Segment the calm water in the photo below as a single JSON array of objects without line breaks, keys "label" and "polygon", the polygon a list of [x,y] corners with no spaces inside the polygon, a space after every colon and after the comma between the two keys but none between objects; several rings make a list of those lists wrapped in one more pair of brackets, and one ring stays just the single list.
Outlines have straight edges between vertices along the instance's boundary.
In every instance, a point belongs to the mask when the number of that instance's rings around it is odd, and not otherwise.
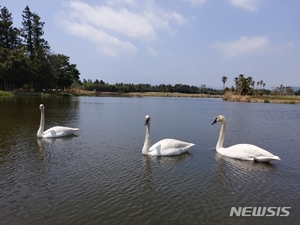
[{"label": "calm water", "polygon": [[[0,224],[236,224],[300,224],[300,105],[240,103],[225,102],[219,99],[172,98],[77,97],[79,98],[12,98],[0,99]],[[221,156],[214,150],[220,130],[220,124],[210,125],[219,113],[227,117],[227,129],[224,145],[228,146],[237,143],[252,143],[264,148],[279,156],[282,161],[274,161],[269,164],[235,160]],[[188,153],[180,156],[166,157],[148,157],[141,154],[145,134],[144,117],[147,114],[151,115],[151,139],[152,143],[168,137],[195,143]],[[291,207],[289,217],[229,217],[231,206],[266,206]],[[77,136],[57,139],[36,139],[36,133],[39,125],[40,113],[38,107],[41,102],[45,105],[46,127],[60,125],[81,128]]]}]

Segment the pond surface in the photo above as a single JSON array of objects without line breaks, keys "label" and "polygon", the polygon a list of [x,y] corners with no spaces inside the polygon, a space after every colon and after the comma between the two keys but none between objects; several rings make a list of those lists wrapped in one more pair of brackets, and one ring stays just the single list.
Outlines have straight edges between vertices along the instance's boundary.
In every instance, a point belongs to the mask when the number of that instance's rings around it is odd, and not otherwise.
[{"label": "pond surface", "polygon": [[[151,224],[300,224],[300,105],[241,103],[226,102],[219,99],[138,97],[129,98],[121,97],[76,97],[72,98],[0,98],[0,224]],[[220,155],[214,150],[220,130],[220,123],[210,126],[218,114],[222,114],[228,119],[224,147],[239,143],[255,144],[279,156],[282,160],[269,163],[255,163],[227,158]],[[195,143],[186,154],[170,157],[155,157],[143,156],[141,152],[145,136],[144,118],[147,113],[151,116],[151,138],[152,144],[164,138],[172,138]],[[40,118],[39,103],[45,104],[45,129],[58,125],[81,128],[76,136],[56,139],[36,139]],[[231,207],[290,207],[288,217],[247,217],[229,216]]]}]

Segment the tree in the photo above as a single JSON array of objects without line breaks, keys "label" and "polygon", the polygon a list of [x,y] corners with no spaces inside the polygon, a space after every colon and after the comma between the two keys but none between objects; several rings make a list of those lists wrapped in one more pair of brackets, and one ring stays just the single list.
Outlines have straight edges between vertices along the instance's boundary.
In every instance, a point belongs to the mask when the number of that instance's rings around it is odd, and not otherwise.
[{"label": "tree", "polygon": [[253,86],[251,85],[253,84],[252,77],[245,78],[243,74],[240,74],[238,78],[236,83],[237,87],[237,91],[241,91],[239,92],[243,95],[245,95],[251,90],[253,89],[249,86]]},{"label": "tree", "polygon": [[[2,7],[0,14],[0,86],[3,86],[3,90],[9,91],[17,87],[21,79],[17,77],[18,73],[22,69],[26,68],[26,61],[25,63],[23,52],[21,48],[21,40],[19,36],[19,30],[13,27],[13,22],[11,14],[6,7]],[[27,74],[24,71],[23,74]]]},{"label": "tree", "polygon": [[206,85],[205,84],[201,84],[200,87],[200,93],[205,93],[206,91]]},{"label": "tree", "polygon": [[277,88],[279,91],[280,95],[284,95],[285,91],[285,87],[281,84],[279,88],[278,86]]},{"label": "tree", "polygon": [[223,91],[225,88],[225,84],[227,81],[227,77],[225,76],[222,77],[223,87]]},{"label": "tree", "polygon": [[294,93],[293,89],[289,86],[287,86],[286,89],[286,94],[289,95],[293,95]]},{"label": "tree", "polygon": [[263,82],[264,84],[263,80],[261,80],[259,81],[260,87],[263,85]]},{"label": "tree", "polygon": [[[22,21],[23,28],[21,28],[21,34],[25,47],[26,54],[28,55],[31,72],[31,82],[34,87],[34,91],[41,91],[43,87],[42,86],[43,81],[51,76],[48,71],[49,67],[47,56],[48,56],[50,48],[47,41],[41,37],[44,35],[43,28],[45,23],[40,21],[40,17],[36,14],[31,12],[27,5],[22,15],[23,19],[23,23]],[[30,83],[29,86],[30,89]]]},{"label": "tree", "polygon": [[11,14],[6,7],[2,7],[4,8],[1,8],[0,21],[0,47],[6,48],[9,49],[16,49],[20,46],[21,42],[21,40],[18,34],[19,34],[19,30],[17,28],[13,27],[13,19]]},{"label": "tree", "polygon": [[237,90],[237,86],[239,78],[237,77],[235,77],[234,80],[236,86],[236,90]]},{"label": "tree", "polygon": [[[50,64],[50,69],[52,76],[52,88],[61,89],[63,90],[71,86],[74,81],[79,81],[79,74],[80,74],[76,67],[76,64],[70,64],[68,56],[61,54],[53,54],[49,56]],[[98,84],[99,82],[98,80],[94,81],[97,82],[94,84]]]}]

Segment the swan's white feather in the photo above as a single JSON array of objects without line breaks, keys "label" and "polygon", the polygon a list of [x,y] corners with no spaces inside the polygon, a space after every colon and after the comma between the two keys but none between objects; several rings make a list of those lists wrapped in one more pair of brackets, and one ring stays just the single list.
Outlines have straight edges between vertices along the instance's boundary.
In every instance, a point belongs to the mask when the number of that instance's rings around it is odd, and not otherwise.
[{"label": "swan's white feather", "polygon": [[164,139],[160,141],[159,141],[150,147],[150,116],[146,114],[145,119],[146,133],[145,138],[144,145],[142,149],[142,153],[143,155],[162,156],[167,156],[178,155],[184,153],[191,147],[195,145],[192,143],[184,142],[179,140],[173,139]]},{"label": "swan's white feather", "polygon": [[221,122],[222,123],[219,137],[216,147],[216,151],[220,153],[222,155],[232,158],[243,160],[248,160],[260,162],[268,162],[272,160],[280,160],[280,158],[265,150],[257,146],[250,144],[238,144],[225,148],[223,146],[224,139],[226,127],[226,120],[224,116],[223,115],[219,115],[212,124],[213,124],[217,122]]},{"label": "swan's white feather", "polygon": [[267,162],[273,160],[280,160],[278,156],[275,156],[269,152],[257,146],[249,144],[237,144],[226,148],[221,148],[217,150],[219,153],[225,156],[232,158],[244,160],[254,161],[263,162]]},{"label": "swan's white feather", "polygon": [[190,147],[194,146],[194,144],[192,143],[185,142],[174,139],[163,139],[152,145],[148,151],[148,155],[166,156],[177,155],[181,154],[187,151]]},{"label": "swan's white feather", "polygon": [[37,132],[37,137],[40,138],[55,138],[64,137],[72,134],[77,131],[79,131],[79,128],[73,128],[60,126],[56,126],[49,129],[45,131],[44,130],[45,117],[44,114],[44,108],[45,108],[43,104],[40,104],[41,117],[40,124],[39,128]]},{"label": "swan's white feather", "polygon": [[62,137],[70,135],[79,130],[78,128],[73,128],[60,126],[56,126],[54,127],[47,129],[49,130],[44,131],[42,137],[47,138]]}]

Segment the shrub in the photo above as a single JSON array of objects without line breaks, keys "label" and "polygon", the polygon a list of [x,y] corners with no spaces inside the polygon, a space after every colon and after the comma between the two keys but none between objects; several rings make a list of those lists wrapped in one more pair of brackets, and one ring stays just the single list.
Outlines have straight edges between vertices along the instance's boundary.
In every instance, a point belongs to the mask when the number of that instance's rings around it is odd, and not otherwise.
[{"label": "shrub", "polygon": [[10,97],[13,95],[11,93],[3,91],[0,91],[0,97]]}]

